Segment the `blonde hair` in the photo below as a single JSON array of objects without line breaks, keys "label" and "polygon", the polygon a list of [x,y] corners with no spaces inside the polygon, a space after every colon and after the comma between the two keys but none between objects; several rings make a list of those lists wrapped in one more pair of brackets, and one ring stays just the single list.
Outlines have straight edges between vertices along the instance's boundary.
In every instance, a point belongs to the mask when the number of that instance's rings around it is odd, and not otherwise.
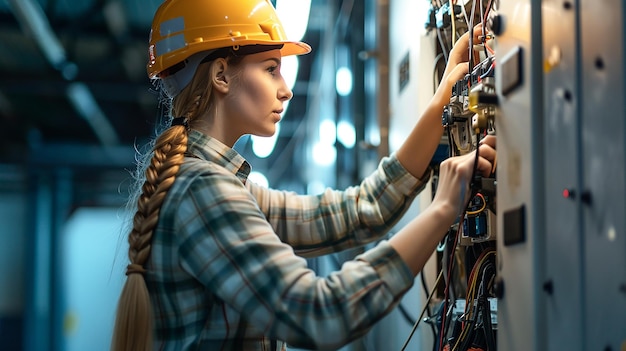
[{"label": "blonde hair", "polygon": [[159,213],[165,197],[175,180],[178,171],[184,160],[184,154],[187,150],[188,130],[196,123],[201,123],[200,118],[208,109],[212,100],[212,86],[209,72],[210,64],[200,64],[191,83],[172,100],[170,114],[175,117],[185,117],[189,126],[177,125],[167,128],[154,140],[152,150],[138,168],[145,178],[136,198],[136,211],[133,218],[132,227],[128,236],[130,262],[126,271],[127,278],[119,299],[111,346],[112,351],[138,351],[151,350],[153,339],[152,310],[145,278],[146,271],[145,266],[150,255],[152,236],[158,221]]}]

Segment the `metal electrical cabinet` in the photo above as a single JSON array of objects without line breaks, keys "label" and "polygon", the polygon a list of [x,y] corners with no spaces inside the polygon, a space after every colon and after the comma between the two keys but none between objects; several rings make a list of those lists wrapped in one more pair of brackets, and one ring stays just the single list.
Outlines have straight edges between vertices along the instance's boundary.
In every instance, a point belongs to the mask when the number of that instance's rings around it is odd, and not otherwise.
[{"label": "metal electrical cabinet", "polygon": [[624,81],[624,3],[620,1],[554,1],[543,1],[542,11],[544,56],[546,220],[546,259],[544,288],[547,323],[547,345],[549,350],[626,350],[626,316],[625,155],[626,115]]},{"label": "metal electrical cabinet", "polygon": [[497,34],[496,59],[496,89],[498,94],[499,108],[496,118],[498,160],[497,169],[497,229],[498,329],[498,349],[508,351],[545,350],[545,322],[541,286],[543,280],[544,240],[543,236],[544,218],[543,141],[542,112],[543,104],[541,72],[541,32],[540,1],[501,1],[498,11],[498,25],[493,27]]},{"label": "metal electrical cabinet", "polygon": [[581,0],[577,6],[579,22],[577,55],[580,68],[576,75],[579,81],[580,123],[577,140],[580,145],[580,153],[576,159],[579,169],[578,194],[575,199],[581,219],[582,303],[582,337],[580,344],[583,350],[626,350],[626,342],[626,208],[625,140],[626,130],[626,100],[625,82],[626,78],[624,50],[626,40],[624,23],[625,1],[598,1]]},{"label": "metal electrical cabinet", "polygon": [[542,283],[548,329],[547,338],[547,349],[554,350],[565,348],[571,350],[582,350],[581,340],[576,340],[583,335],[582,290],[583,283],[582,276],[583,265],[582,254],[582,220],[575,197],[579,187],[580,151],[579,132],[580,128],[579,119],[581,112],[579,68],[578,58],[577,15],[574,3],[565,4],[561,1],[544,1],[542,6],[544,51],[544,92],[545,164],[544,168],[546,184],[545,201],[546,225],[543,235],[546,244],[545,277]]},{"label": "metal electrical cabinet", "polygon": [[626,186],[626,155],[625,56],[624,1],[570,0],[501,1],[497,56],[498,74],[496,78],[500,105],[498,119],[498,274],[500,299],[498,303],[498,350],[626,350]]}]

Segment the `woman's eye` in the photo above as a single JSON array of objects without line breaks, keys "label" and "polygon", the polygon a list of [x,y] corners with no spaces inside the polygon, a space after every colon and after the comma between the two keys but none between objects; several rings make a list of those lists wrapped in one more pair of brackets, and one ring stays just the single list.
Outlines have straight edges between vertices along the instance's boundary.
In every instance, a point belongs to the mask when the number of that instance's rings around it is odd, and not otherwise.
[{"label": "woman's eye", "polygon": [[268,68],[268,72],[272,74],[275,74],[278,70],[278,66],[272,66]]}]

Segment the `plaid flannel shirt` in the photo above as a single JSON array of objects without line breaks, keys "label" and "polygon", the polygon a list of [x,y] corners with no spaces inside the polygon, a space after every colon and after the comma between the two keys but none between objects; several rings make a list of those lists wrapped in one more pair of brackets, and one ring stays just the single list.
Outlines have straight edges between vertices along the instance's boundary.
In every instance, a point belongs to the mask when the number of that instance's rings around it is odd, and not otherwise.
[{"label": "plaid flannel shirt", "polygon": [[267,189],[246,181],[251,167],[237,151],[192,129],[189,138],[188,154],[161,208],[158,223],[153,234],[151,252],[146,277],[155,319],[155,350],[285,350],[285,344],[306,348],[336,348],[362,335],[396,305],[415,280],[411,271],[384,239],[370,250],[343,265],[342,269],[323,278],[308,268],[305,258],[343,250],[380,239],[402,216],[415,196],[424,186],[427,179],[417,179],[408,173],[393,155],[382,160],[376,171],[359,185],[342,191],[328,190],[317,196]]}]

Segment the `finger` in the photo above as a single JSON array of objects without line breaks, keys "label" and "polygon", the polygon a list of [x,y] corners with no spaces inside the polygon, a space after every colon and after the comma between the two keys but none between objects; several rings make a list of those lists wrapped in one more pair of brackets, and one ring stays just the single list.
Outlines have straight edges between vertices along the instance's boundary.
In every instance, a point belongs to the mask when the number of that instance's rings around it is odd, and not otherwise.
[{"label": "finger", "polygon": [[455,84],[460,80],[468,73],[469,69],[468,65],[465,63],[461,63],[454,66],[454,68],[447,75],[446,79],[451,85]]},{"label": "finger", "polygon": [[[471,31],[473,36],[473,42],[475,43],[479,40],[481,35],[483,34],[482,26],[481,22],[473,27],[473,31]],[[467,47],[469,40],[470,31],[469,30],[463,34],[457,41],[457,43],[461,43],[465,42],[465,46]]]},{"label": "finger", "polygon": [[457,64],[468,60],[469,56],[469,32],[467,32],[457,40],[452,49],[452,51],[449,57],[449,62],[452,62],[453,64]]},{"label": "finger", "polygon": [[489,145],[485,144],[480,146],[478,152],[480,157],[486,158],[489,162],[493,163],[495,161],[496,157],[497,154],[495,149]]},{"label": "finger", "polygon": [[483,35],[482,23],[479,23],[473,27],[473,35],[474,43],[475,43],[481,38],[479,37]]},{"label": "finger", "polygon": [[497,165],[496,139],[496,136],[490,135],[482,139],[479,148],[482,148],[478,151],[483,155],[492,163],[491,174],[495,173]]},{"label": "finger", "polygon": [[496,147],[496,136],[494,135],[488,135],[486,136],[480,140],[479,145],[484,145],[482,144],[488,145],[495,149]]},{"label": "finger", "polygon": [[465,33],[460,36],[457,40],[457,43],[462,43],[460,42],[466,41],[468,40],[469,32],[470,31],[466,31]]},{"label": "finger", "polygon": [[484,157],[479,157],[479,159],[476,168],[477,166],[477,172],[484,177],[488,177],[493,173],[494,169],[494,164]]}]

